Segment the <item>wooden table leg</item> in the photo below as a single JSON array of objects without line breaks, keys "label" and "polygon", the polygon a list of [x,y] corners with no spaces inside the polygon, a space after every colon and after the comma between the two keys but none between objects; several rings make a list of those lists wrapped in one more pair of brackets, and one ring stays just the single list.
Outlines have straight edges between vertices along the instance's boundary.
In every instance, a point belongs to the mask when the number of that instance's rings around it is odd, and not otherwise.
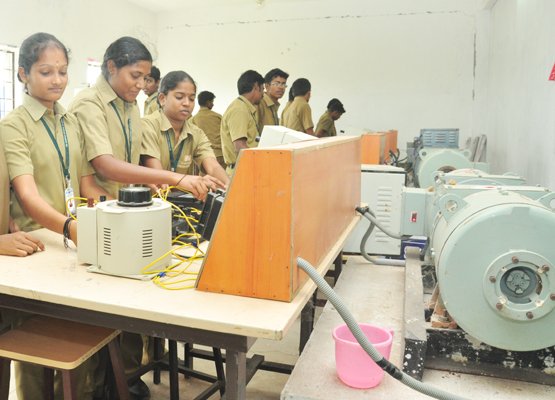
[{"label": "wooden table leg", "polygon": [[224,397],[227,400],[239,400],[246,399],[246,353],[234,350],[226,349],[226,389]]}]

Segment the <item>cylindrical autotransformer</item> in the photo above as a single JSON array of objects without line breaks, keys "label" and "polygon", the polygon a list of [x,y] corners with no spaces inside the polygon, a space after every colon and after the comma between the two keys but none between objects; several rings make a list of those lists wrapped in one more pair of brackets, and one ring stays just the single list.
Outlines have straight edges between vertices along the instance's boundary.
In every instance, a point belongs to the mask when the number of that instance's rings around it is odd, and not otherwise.
[{"label": "cylindrical autotransformer", "polygon": [[431,250],[435,263],[441,295],[448,311],[459,326],[472,336],[487,344],[503,349],[517,351],[531,351],[555,345],[555,335],[552,330],[555,325],[555,248],[553,237],[555,232],[554,193],[536,189],[537,197],[533,199],[517,191],[509,191],[502,188],[489,188],[464,196],[448,190],[438,194],[434,206],[438,211],[429,223],[433,228],[431,235]]},{"label": "cylindrical autotransformer", "polygon": [[171,249],[171,205],[159,199],[153,199],[151,204],[145,206],[125,205],[115,200],[103,202],[97,205],[97,217],[98,268],[104,272],[117,275],[139,275],[144,267],[158,259],[152,269],[162,269],[170,264],[171,256],[159,259],[163,255]]}]

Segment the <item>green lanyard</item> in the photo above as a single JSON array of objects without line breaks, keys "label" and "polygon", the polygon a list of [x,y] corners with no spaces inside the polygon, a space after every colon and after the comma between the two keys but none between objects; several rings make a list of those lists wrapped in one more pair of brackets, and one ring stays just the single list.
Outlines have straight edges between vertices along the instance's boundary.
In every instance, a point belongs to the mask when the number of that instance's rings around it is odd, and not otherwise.
[{"label": "green lanyard", "polygon": [[41,117],[40,120],[45,128],[57,152],[61,166],[62,166],[63,173],[67,183],[69,184],[70,180],[70,173],[69,168],[70,164],[69,147],[68,140],[63,117],[61,117],[60,121],[63,138],[64,142],[65,152],[65,156],[66,162],[64,162],[59,146],[55,137],[48,125],[44,119],[44,117]]},{"label": "green lanyard", "polygon": [[128,126],[129,136],[128,135],[125,126],[119,113],[114,103],[112,102],[110,103],[116,114],[118,118],[121,125],[123,134],[125,141],[126,154],[127,162],[131,163],[132,141],[131,119],[129,117],[127,121],[128,122]]},{"label": "green lanyard", "polygon": [[174,157],[173,148],[171,141],[170,134],[170,130],[167,130],[165,133],[166,138],[169,151],[170,160],[171,172],[175,172],[177,168],[178,162],[182,154],[184,146],[185,140],[182,141],[179,146],[177,151],[177,155],[175,159]]}]

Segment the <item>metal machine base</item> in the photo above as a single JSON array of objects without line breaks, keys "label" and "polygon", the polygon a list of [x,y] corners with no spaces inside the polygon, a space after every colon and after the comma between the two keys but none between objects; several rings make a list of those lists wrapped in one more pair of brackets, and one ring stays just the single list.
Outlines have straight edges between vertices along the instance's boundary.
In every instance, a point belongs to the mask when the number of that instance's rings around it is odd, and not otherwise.
[{"label": "metal machine base", "polygon": [[416,251],[407,251],[405,283],[405,310],[404,314],[405,324],[405,346],[403,371],[420,381],[425,368],[441,370],[531,382],[555,386],[555,346],[535,351],[518,352],[499,349],[482,343],[471,337],[461,329],[446,329],[432,328],[430,323],[425,321],[424,310],[424,291],[422,267]]}]

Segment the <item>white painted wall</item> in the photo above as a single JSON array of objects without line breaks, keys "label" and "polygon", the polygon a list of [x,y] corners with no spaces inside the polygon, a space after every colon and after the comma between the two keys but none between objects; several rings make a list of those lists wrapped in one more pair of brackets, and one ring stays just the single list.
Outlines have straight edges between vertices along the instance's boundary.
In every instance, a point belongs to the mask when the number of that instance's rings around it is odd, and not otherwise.
[{"label": "white painted wall", "polygon": [[316,121],[331,97],[340,97],[348,111],[336,124],[348,134],[358,134],[364,129],[400,129],[400,147],[423,127],[459,127],[463,137],[485,133],[489,136],[488,155],[494,172],[512,171],[528,178],[529,182],[555,188],[555,112],[555,83],[547,80],[555,59],[555,0],[370,0],[316,1],[268,0],[260,7],[252,0],[207,1],[187,0],[185,10],[152,12],[123,0],[9,0],[3,2],[2,14],[9,15],[0,26],[0,44],[18,45],[32,32],[43,31],[55,34],[71,49],[70,84],[62,102],[68,104],[75,88],[85,83],[86,58],[101,59],[107,45],[121,35],[131,35],[143,40],[151,50],[163,72],[173,69],[185,69],[197,79],[199,90],[212,90],[217,94],[216,109],[222,113],[236,94],[236,81],[240,73],[252,67],[262,73],[277,66],[291,72],[290,82],[299,77],[308,77],[313,83],[312,105]]},{"label": "white painted wall", "polygon": [[495,171],[512,171],[527,178],[531,184],[540,184],[555,190],[555,82],[547,80],[555,60],[555,0],[498,0],[492,11],[491,48],[487,83],[488,101],[487,111],[481,116],[485,122],[489,141],[489,157]]},{"label": "white painted wall", "polygon": [[59,39],[71,50],[69,74],[69,84],[61,101],[66,106],[71,99],[75,88],[83,85],[86,81],[86,64],[88,57],[101,61],[104,53],[109,44],[118,38],[125,35],[135,36],[141,40],[151,49],[155,49],[157,28],[155,19],[151,13],[126,1],[118,0],[8,0],[2,2],[2,13],[4,17],[0,29],[0,43],[19,46],[24,39],[34,33],[42,31],[53,34]]},{"label": "white painted wall", "polygon": [[300,77],[308,77],[313,87],[311,103],[315,122],[323,112],[330,98],[337,97],[344,102],[347,112],[337,123],[338,130],[345,130],[347,134],[358,134],[365,130],[399,129],[399,143],[401,148],[424,128],[460,128],[463,137],[477,134],[475,124],[476,103],[485,101],[485,96],[476,85],[476,70],[487,65],[488,40],[481,35],[488,32],[489,13],[481,12],[487,0],[439,0],[303,1],[267,0],[263,6],[257,6],[254,1],[235,1],[229,5],[207,6],[194,1],[183,11],[160,12],[158,39],[159,65],[163,73],[176,69],[184,69],[196,79],[200,90],[212,90],[217,96],[215,109],[222,113],[237,94],[236,81],[240,74],[247,69],[255,69],[263,75],[272,67],[279,67],[291,73],[289,83]]}]

